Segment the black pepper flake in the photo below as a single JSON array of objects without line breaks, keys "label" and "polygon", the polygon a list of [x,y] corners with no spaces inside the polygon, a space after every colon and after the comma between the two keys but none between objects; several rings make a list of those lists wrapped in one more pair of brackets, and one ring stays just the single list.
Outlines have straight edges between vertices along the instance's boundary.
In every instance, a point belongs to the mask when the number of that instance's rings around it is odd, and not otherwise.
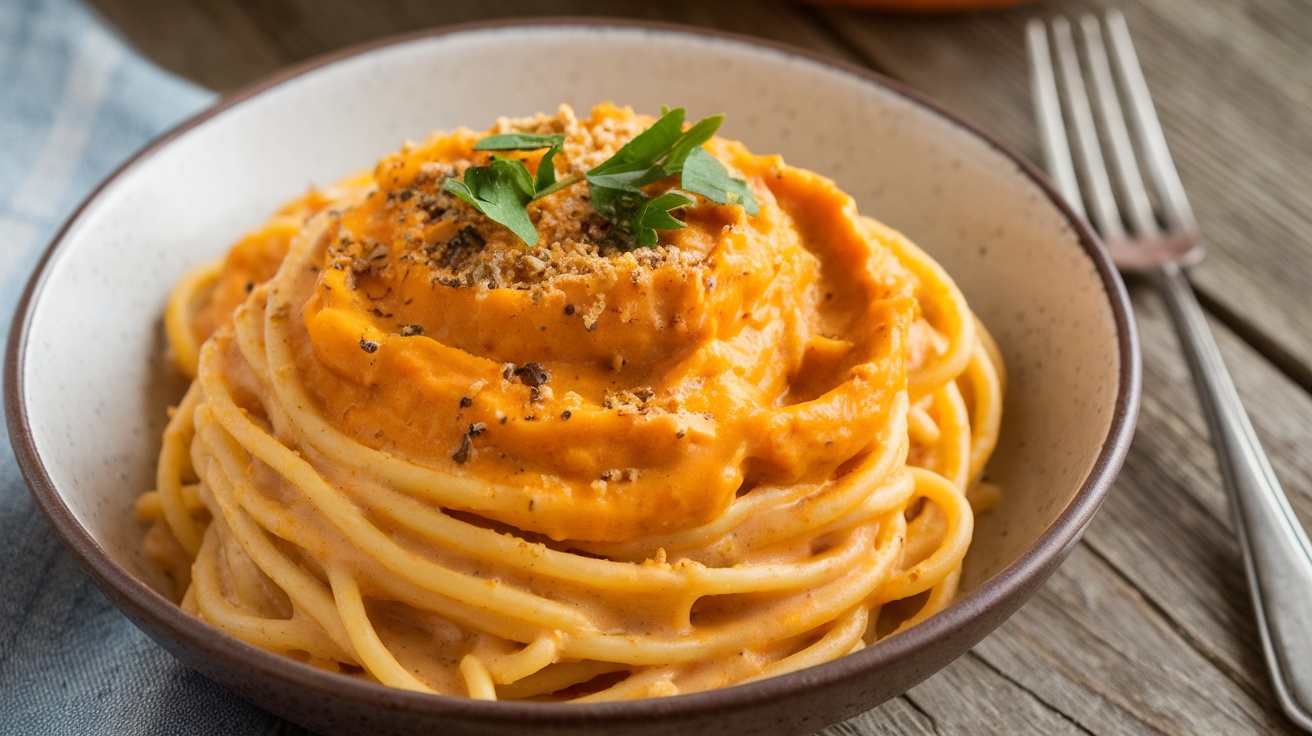
[{"label": "black pepper flake", "polygon": [[379,343],[362,337],[359,342],[360,348],[367,353],[371,354],[377,351],[379,347]]},{"label": "black pepper flake", "polygon": [[506,363],[503,369],[502,375],[504,380],[509,380],[516,374],[516,366],[512,363]]},{"label": "black pepper flake", "polygon": [[435,221],[441,218],[445,214],[447,210],[439,205],[437,197],[430,194],[425,194],[420,196],[417,202],[418,207],[428,215],[430,221]]},{"label": "black pepper flake", "polygon": [[504,425],[507,423],[508,417],[506,416],[502,416],[499,421],[500,424]]},{"label": "black pepper flake", "polygon": [[452,249],[479,247],[483,246],[486,242],[484,238],[476,229],[471,226],[466,226],[454,235],[448,242],[448,246]]},{"label": "black pepper flake", "polygon": [[685,437],[686,431],[682,429],[681,429],[675,434],[676,439],[681,439]]},{"label": "black pepper flake", "polygon": [[537,415],[528,415],[523,419],[526,421],[535,421],[537,417],[535,416]]},{"label": "black pepper flake", "polygon": [[415,336],[420,336],[424,335],[424,329],[422,325],[414,324],[401,325],[400,335],[404,337]]},{"label": "black pepper flake", "polygon": [[477,422],[469,425],[467,433],[468,437],[475,437],[480,435],[487,430],[486,424],[482,422]]},{"label": "black pepper flake", "polygon": [[561,420],[567,421],[571,418],[572,414],[571,410],[564,410],[560,416]]},{"label": "black pepper flake", "polygon": [[468,408],[472,405],[473,401],[472,397],[465,396],[460,399],[459,406],[462,408]]},{"label": "black pepper flake", "polygon": [[530,395],[529,399],[530,403],[535,403],[541,400],[540,389],[535,386],[530,387]]},{"label": "black pepper flake", "polygon": [[471,438],[469,434],[463,434],[461,440],[461,444],[451,458],[458,464],[463,464],[467,462],[473,448]]},{"label": "black pepper flake", "polygon": [[575,313],[576,309],[573,304],[567,304],[564,308],[564,314],[567,316],[571,316]]},{"label": "black pepper flake", "polygon": [[400,201],[405,202],[412,198],[413,194],[413,190],[407,189],[401,192],[398,197]]},{"label": "black pepper flake", "polygon": [[513,375],[519,378],[522,383],[528,386],[536,388],[549,382],[551,378],[550,372],[540,364],[535,362],[530,362],[513,369]]},{"label": "black pepper flake", "polygon": [[252,281],[248,281],[245,286],[245,290],[248,294],[252,291],[256,284]]}]

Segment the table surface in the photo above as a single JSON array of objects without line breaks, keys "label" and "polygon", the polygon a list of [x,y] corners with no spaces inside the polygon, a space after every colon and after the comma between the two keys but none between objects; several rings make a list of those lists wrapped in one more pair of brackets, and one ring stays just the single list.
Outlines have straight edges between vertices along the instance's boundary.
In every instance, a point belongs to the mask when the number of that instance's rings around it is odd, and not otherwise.
[{"label": "table surface", "polygon": [[[1147,284],[1129,284],[1143,345],[1144,393],[1137,433],[1123,471],[1100,513],[1068,561],[1020,612],[966,655],[906,694],[823,734],[946,733],[1266,733],[1290,731],[1265,672],[1231,515],[1192,383],[1164,307]],[[1302,0],[1140,0],[1123,3],[1164,126],[1209,249],[1208,259],[1189,272],[1253,422],[1302,520],[1312,520],[1312,250],[1305,240],[1312,223],[1312,4]],[[816,8],[777,0],[568,0],[549,4],[518,0],[374,0],[91,0],[143,53],[177,73],[222,92],[236,88],[290,63],[358,42],[418,28],[496,18],[550,15],[616,16],[681,22],[773,39],[871,67],[927,92],[1032,159],[1040,156],[1029,99],[1023,28],[1029,16],[1073,15],[1111,5],[1097,0],[1048,0],[1013,10],[965,15],[911,16]]]}]

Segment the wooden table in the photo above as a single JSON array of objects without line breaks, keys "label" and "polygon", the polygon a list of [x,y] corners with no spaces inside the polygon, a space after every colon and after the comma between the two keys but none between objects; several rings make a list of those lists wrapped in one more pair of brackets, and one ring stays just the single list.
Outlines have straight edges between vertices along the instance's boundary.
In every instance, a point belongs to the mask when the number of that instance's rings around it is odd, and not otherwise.
[{"label": "wooden table", "polygon": [[[1190,379],[1162,305],[1146,285],[1129,285],[1143,342],[1144,394],[1139,428],[1123,472],[1105,505],[1073,556],[1026,607],[968,654],[906,694],[825,734],[922,733],[1268,733],[1292,730],[1276,704],[1262,661],[1231,516]],[[1191,275],[1259,434],[1305,523],[1312,516],[1312,245],[1312,23],[1312,3],[1301,0],[1125,0],[1123,4],[1186,187],[1190,194],[1211,254]],[[374,0],[92,0],[145,54],[186,77],[221,91],[236,88],[289,63],[354,43],[415,28],[487,19],[549,14],[604,15],[657,19],[725,29],[786,42],[872,67],[924,90],[1031,157],[1038,157],[1021,29],[1029,15],[1073,14],[1109,4],[1085,0],[1050,0],[1012,11],[956,16],[912,17],[813,8],[776,0],[569,1],[537,4],[523,0]]]}]

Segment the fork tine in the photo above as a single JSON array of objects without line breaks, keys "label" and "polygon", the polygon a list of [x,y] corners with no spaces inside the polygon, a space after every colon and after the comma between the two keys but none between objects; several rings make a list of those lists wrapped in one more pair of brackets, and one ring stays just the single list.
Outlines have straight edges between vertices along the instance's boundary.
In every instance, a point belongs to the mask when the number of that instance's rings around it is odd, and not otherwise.
[{"label": "fork tine", "polygon": [[1151,202],[1143,181],[1115,86],[1098,19],[1090,14],[1082,17],[1080,23],[1085,46],[1088,69],[1093,82],[1094,95],[1124,198],[1128,217],[1137,235],[1151,236],[1159,233]]},{"label": "fork tine", "polygon": [[1062,116],[1059,93],[1057,88],[1045,25],[1039,18],[1029,20],[1027,27],[1027,43],[1032,73],[1032,88],[1046,168],[1051,175],[1059,191],[1081,217],[1086,217]]},{"label": "fork tine", "polygon": [[1086,178],[1085,198],[1093,220],[1105,241],[1123,240],[1125,233],[1100,146],[1069,23],[1063,16],[1052,20],[1052,31],[1057,53],[1058,66],[1066,92],[1067,111],[1073,123],[1077,147]]},{"label": "fork tine", "polygon": [[1117,63],[1117,70],[1126,88],[1131,116],[1139,139],[1145,150],[1148,172],[1155,184],[1163,204],[1163,213],[1172,230],[1196,231],[1195,220],[1177,170],[1171,156],[1159,121],[1123,14],[1115,10],[1107,12],[1106,21],[1112,51]]}]

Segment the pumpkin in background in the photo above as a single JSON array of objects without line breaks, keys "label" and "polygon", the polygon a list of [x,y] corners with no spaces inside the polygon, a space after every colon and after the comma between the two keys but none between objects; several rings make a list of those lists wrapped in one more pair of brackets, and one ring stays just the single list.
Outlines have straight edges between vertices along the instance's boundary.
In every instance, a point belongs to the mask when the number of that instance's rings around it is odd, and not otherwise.
[{"label": "pumpkin in background", "polygon": [[1031,0],[805,0],[811,4],[835,7],[916,13],[955,12],[1003,8],[1022,4]]}]

